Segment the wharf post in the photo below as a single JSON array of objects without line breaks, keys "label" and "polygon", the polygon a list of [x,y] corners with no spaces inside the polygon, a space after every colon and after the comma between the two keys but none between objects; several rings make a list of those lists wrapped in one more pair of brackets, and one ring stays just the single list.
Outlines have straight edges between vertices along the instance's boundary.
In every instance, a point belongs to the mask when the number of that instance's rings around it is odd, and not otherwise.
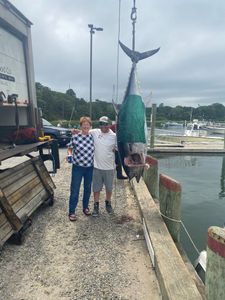
[{"label": "wharf post", "polygon": [[173,179],[163,174],[160,174],[159,181],[159,193],[160,211],[169,231],[175,243],[180,241],[181,209],[181,184]]},{"label": "wharf post", "polygon": [[207,253],[206,277],[206,296],[208,300],[216,300],[225,299],[225,288],[224,284],[225,272],[225,229],[220,227],[213,226],[208,229]]},{"label": "wharf post", "polygon": [[224,150],[225,148],[225,129],[224,131]]},{"label": "wharf post", "polygon": [[148,189],[150,193],[153,198],[158,198],[158,185],[159,187],[158,178],[158,160],[151,156],[146,156],[145,162],[150,166],[149,168],[144,170],[143,177],[143,178]]}]

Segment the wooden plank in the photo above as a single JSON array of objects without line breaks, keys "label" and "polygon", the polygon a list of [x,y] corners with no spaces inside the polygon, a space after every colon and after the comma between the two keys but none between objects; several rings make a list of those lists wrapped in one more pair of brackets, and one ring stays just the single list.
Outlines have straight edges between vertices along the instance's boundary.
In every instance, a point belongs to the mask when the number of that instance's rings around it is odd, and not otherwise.
[{"label": "wooden plank", "polygon": [[3,191],[0,188],[0,204],[1,208],[10,224],[11,224],[12,228],[16,231],[20,230],[22,228],[22,224],[21,222],[15,213],[8,201]]},{"label": "wooden plank", "polygon": [[[12,168],[7,170],[0,174],[1,175],[0,180],[1,188],[5,188],[9,185],[12,184],[20,178],[22,178],[33,171],[34,169],[31,160],[29,160],[24,163],[18,165]],[[36,160],[37,164],[41,165],[41,169],[44,171],[45,171],[44,167],[45,167],[43,163],[41,163],[41,161],[36,158],[35,157],[35,162]]]},{"label": "wooden plank", "polygon": [[25,215],[30,216],[44,201],[48,199],[48,196],[46,190],[40,190],[42,191],[38,194],[29,202],[21,209],[17,212],[18,217],[23,217]]},{"label": "wooden plank", "polygon": [[4,243],[14,232],[14,231],[11,226],[9,222],[7,221],[4,225],[0,227],[0,243],[4,244]]},{"label": "wooden plank", "polygon": [[[39,178],[36,177],[28,185],[22,187],[21,190],[17,190],[15,193],[10,195],[9,197],[9,201],[13,208],[13,209],[16,213],[25,206],[28,202],[32,200],[33,196],[34,197],[43,190],[43,186],[39,179]],[[0,226],[4,223],[5,219],[4,218],[3,219],[4,215],[0,215]],[[46,192],[46,201],[48,198],[48,196]]]},{"label": "wooden plank", "polygon": [[0,152],[0,161],[2,161],[11,157],[18,156],[18,155],[21,156],[28,154],[34,151],[38,151],[39,146],[40,147],[42,147],[45,145],[50,144],[50,142],[38,142],[36,143],[29,144],[23,145],[16,145],[16,147],[14,148],[6,149]]},{"label": "wooden plank", "polygon": [[44,187],[49,195],[49,197],[52,197],[54,193],[52,188],[50,184],[49,186],[48,180],[47,182],[46,178],[41,170],[40,165],[38,165],[33,159],[32,161],[33,165],[38,176],[39,176],[40,180],[42,183]]},{"label": "wooden plank", "polygon": [[[13,169],[11,169],[11,171],[8,175],[3,177],[0,181],[1,188],[3,189],[17,181],[20,178],[22,178],[33,171],[33,168],[31,164],[26,166],[22,168],[21,169],[21,170],[16,171]],[[5,172],[4,172],[0,175],[4,175]],[[8,169],[7,171],[9,171]]]},{"label": "wooden plank", "polygon": [[[0,173],[0,183],[5,177],[10,176],[12,175],[12,169],[14,170],[13,172],[15,172],[19,171],[31,164],[30,160],[26,161],[18,165],[14,166],[15,167],[6,170],[2,173]],[[38,159],[37,157],[36,159]]]},{"label": "wooden plank", "polygon": [[[16,182],[12,182],[11,185],[7,185],[4,189],[4,192],[7,197],[8,197],[14,193],[18,190],[29,184],[30,182],[36,178],[38,178],[40,182],[40,180],[36,173],[34,169],[33,169],[31,173],[29,173],[23,177],[21,178],[17,178]],[[43,165],[40,169],[42,173],[43,178],[53,187],[54,187],[54,185],[48,173],[44,171],[46,170],[44,168]]]},{"label": "wooden plank", "polygon": [[[24,197],[22,197],[18,200],[20,201],[15,202],[13,206],[13,210],[18,214],[18,211],[22,209],[25,206],[37,195],[42,191],[44,190],[42,184],[40,183],[29,192],[24,195]],[[48,196],[46,192],[46,199],[48,198],[47,195]]]},{"label": "wooden plank", "polygon": [[38,177],[37,176],[34,170],[33,171],[22,178],[18,178],[18,180],[10,185],[8,185],[5,189],[4,187],[4,192],[7,196],[8,197],[12,194],[16,192],[19,189],[26,185],[36,177]]},{"label": "wooden plank", "polygon": [[155,259],[156,272],[159,282],[163,298],[164,299],[172,299],[177,300],[184,299],[202,299],[202,298],[176,247],[171,237],[158,209],[147,188],[142,178],[138,185],[134,179],[131,182],[144,219],[154,251]]},{"label": "wooden plank", "polygon": [[[35,189],[32,190],[29,195],[29,198],[25,196],[25,197],[20,200],[22,201],[17,201],[16,205],[13,207],[16,212],[18,217],[22,217],[26,215],[30,216],[36,209],[41,203],[48,199],[48,195],[46,191],[43,188],[42,184],[39,182]],[[14,232],[11,227],[4,214],[0,214],[0,241],[5,242],[12,234]]]},{"label": "wooden plank", "polygon": [[[32,191],[32,198],[30,197],[29,201],[25,203],[23,198],[23,202],[17,203],[17,206],[15,206],[15,209],[19,218],[23,217],[25,215],[29,216],[39,207],[41,203],[48,199],[48,195],[46,191],[44,189],[40,182],[39,185],[36,187],[35,191]],[[13,233],[14,232],[10,224],[7,220],[4,214],[1,214],[0,217],[1,222],[0,229],[0,239],[1,243],[4,243]]]},{"label": "wooden plank", "polygon": [[28,199],[28,201],[31,197],[32,199],[31,195],[38,184],[40,187],[40,189],[43,188],[43,187],[38,177],[35,177],[29,182],[25,185],[24,185],[19,189],[17,190],[13,193],[8,196],[8,200],[10,204],[13,208],[15,211],[14,206],[14,205],[16,202],[23,201],[23,197],[24,199]]},{"label": "wooden plank", "polygon": [[22,222],[19,220],[25,215],[30,216],[37,208],[37,207],[51,196],[52,197],[55,186],[42,160],[38,157],[36,157],[5,171],[0,174],[0,180],[1,184],[0,195],[0,243],[1,245],[13,234],[14,230],[18,230],[22,228]]}]

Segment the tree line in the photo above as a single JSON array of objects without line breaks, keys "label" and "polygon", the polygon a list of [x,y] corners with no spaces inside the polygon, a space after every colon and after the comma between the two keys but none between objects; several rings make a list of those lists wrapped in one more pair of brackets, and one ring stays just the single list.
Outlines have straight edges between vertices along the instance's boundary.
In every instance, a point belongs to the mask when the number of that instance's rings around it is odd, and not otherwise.
[{"label": "tree line", "polygon": [[[36,90],[38,107],[42,108],[43,117],[49,121],[64,120],[72,120],[72,122],[79,119],[83,115],[89,116],[89,103],[82,98],[78,98],[73,90],[74,89],[68,89],[65,93],[53,91],[48,87],[44,86],[40,83],[36,83]],[[156,121],[189,121],[195,119],[213,121],[218,122],[225,121],[225,106],[220,103],[215,103],[205,106],[199,106],[196,108],[190,106],[188,107],[179,105],[175,107],[165,106],[162,102],[157,108]],[[96,100],[92,102],[92,120],[98,120],[103,115],[107,115],[111,120],[115,120],[115,112],[112,103],[96,99]],[[147,121],[150,119],[151,112],[151,108],[146,108]]]}]

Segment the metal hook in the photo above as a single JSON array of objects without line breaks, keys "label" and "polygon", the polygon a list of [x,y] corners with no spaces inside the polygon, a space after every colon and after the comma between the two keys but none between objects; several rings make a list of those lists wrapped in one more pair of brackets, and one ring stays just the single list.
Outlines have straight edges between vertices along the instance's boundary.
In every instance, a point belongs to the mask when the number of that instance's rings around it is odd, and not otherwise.
[{"label": "metal hook", "polygon": [[136,21],[137,17],[135,4],[135,0],[134,1],[134,5],[131,12],[131,16],[130,16],[132,21],[134,21],[132,22]]}]

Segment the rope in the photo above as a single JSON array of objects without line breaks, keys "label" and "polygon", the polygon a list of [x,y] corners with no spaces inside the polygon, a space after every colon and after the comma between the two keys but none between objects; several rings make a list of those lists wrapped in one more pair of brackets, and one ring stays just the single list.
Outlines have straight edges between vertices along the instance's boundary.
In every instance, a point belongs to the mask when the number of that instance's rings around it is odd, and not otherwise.
[{"label": "rope", "polygon": [[180,223],[183,221],[175,219],[169,217],[165,215],[161,212],[159,213],[165,218],[169,220],[175,222]]},{"label": "rope", "polygon": [[184,229],[192,244],[198,255],[200,254],[200,252],[196,246],[195,246],[194,242],[191,237],[186,228],[183,222],[181,220],[181,223],[183,227],[183,229]]},{"label": "rope", "polygon": [[198,255],[200,254],[200,252],[196,246],[190,235],[183,222],[181,221],[183,220],[179,220],[171,218],[165,215],[161,212],[159,213],[165,218],[173,222],[180,223],[182,226],[189,239]]}]

